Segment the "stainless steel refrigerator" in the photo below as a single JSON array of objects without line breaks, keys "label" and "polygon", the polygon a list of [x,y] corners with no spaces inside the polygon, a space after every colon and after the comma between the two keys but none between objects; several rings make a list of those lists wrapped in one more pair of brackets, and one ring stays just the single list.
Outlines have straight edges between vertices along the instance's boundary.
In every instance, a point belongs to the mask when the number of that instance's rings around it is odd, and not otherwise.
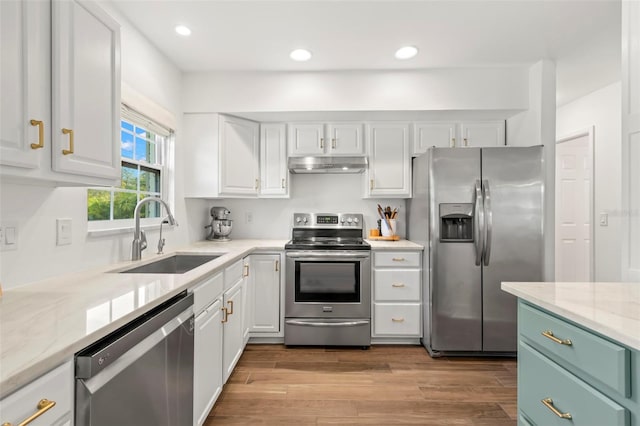
[{"label": "stainless steel refrigerator", "polygon": [[423,344],[433,356],[458,353],[481,353],[490,354],[516,352],[517,344],[516,317],[516,298],[500,289],[502,281],[543,281],[543,197],[544,188],[542,146],[530,147],[462,148],[433,148],[413,160],[413,198],[408,201],[408,238],[425,246],[423,264]]}]

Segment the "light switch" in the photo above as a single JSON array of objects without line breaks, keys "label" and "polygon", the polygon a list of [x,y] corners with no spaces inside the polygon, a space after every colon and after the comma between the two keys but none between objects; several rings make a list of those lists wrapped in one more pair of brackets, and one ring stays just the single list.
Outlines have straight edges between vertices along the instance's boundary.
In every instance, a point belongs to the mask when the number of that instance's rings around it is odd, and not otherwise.
[{"label": "light switch", "polygon": [[56,243],[58,246],[63,245],[70,245],[72,242],[72,219],[57,219],[56,224],[56,237],[57,235]]},{"label": "light switch", "polygon": [[12,226],[9,226],[5,228],[4,237],[4,244],[7,245],[12,245],[16,244],[16,228]]},{"label": "light switch", "polygon": [[18,228],[18,222],[8,221],[10,222],[4,222],[0,224],[0,251],[17,250],[19,241]]},{"label": "light switch", "polygon": [[601,213],[600,216],[600,221],[599,219],[600,226],[608,226],[608,214],[606,213]]}]

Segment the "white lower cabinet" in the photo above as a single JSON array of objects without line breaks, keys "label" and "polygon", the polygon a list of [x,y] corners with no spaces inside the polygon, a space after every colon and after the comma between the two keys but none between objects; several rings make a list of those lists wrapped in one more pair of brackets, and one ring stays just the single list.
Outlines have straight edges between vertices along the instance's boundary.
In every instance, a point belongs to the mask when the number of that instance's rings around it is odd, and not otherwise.
[{"label": "white lower cabinet", "polygon": [[223,383],[226,383],[243,352],[244,346],[243,319],[243,297],[244,281],[241,277],[229,290],[225,291],[223,298],[224,317],[222,321],[224,325],[223,334]]},{"label": "white lower cabinet", "polygon": [[223,325],[222,294],[224,286],[224,276],[222,271],[193,286],[195,323],[194,348],[194,424],[199,426],[203,424],[222,390],[222,377]]},{"label": "white lower cabinet", "polygon": [[252,279],[254,274],[251,272],[252,266],[250,259],[251,257],[248,256],[242,259],[243,265],[243,312],[242,323],[243,347],[246,346],[249,339],[249,334],[251,326],[251,307],[253,304],[253,299],[254,295],[252,290],[253,286]]},{"label": "white lower cabinet", "polygon": [[373,320],[372,337],[405,338],[418,338],[422,336],[421,323],[422,319],[421,310],[422,303],[421,290],[421,283],[420,252],[383,251],[385,252],[374,252],[373,259]]},{"label": "white lower cabinet", "polygon": [[223,379],[222,375],[223,319],[222,301],[217,299],[206,310],[198,315],[195,321],[196,325],[194,347],[194,420],[198,426],[203,424],[222,390]]},{"label": "white lower cabinet", "polygon": [[32,426],[71,426],[73,417],[73,390],[74,378],[73,361],[69,361],[44,375],[1,400],[0,405],[0,424],[18,425],[37,413],[41,413],[36,419],[29,423]]},{"label": "white lower cabinet", "polygon": [[251,256],[250,291],[252,293],[251,302],[248,306],[248,310],[251,314],[250,319],[250,331],[253,335],[257,335],[265,333],[279,333],[281,320],[281,258],[280,254],[260,254]]}]

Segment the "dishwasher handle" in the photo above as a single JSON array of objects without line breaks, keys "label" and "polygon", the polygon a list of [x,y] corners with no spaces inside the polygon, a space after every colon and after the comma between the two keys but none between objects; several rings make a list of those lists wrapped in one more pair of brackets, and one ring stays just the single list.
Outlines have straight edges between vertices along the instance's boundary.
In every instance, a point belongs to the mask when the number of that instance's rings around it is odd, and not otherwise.
[{"label": "dishwasher handle", "polygon": [[90,379],[115,362],[122,356],[141,342],[175,318],[187,318],[191,316],[190,332],[193,332],[193,294],[185,291],[156,307],[77,353],[75,357],[75,378],[80,379]]}]

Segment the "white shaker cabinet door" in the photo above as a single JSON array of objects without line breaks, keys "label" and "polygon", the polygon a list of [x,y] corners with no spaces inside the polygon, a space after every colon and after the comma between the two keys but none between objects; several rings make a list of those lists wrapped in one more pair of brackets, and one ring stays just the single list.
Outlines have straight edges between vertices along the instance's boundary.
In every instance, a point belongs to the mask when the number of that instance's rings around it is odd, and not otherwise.
[{"label": "white shaker cabinet door", "polygon": [[260,193],[260,197],[271,198],[289,198],[289,174],[287,164],[286,141],[286,125],[281,123],[260,124],[260,172],[261,176]]},{"label": "white shaker cabinet door", "polygon": [[429,147],[454,147],[456,143],[456,123],[452,122],[419,122],[414,124],[413,143],[412,154],[416,156],[426,152]]},{"label": "white shaker cabinet door", "polygon": [[42,164],[49,170],[48,160],[51,150],[49,132],[51,124],[50,77],[50,2],[34,1],[2,0],[0,4],[0,83],[0,164],[5,165],[33,169],[38,168]]},{"label": "white shaker cabinet door", "polygon": [[324,125],[316,123],[292,123],[288,125],[289,131],[289,135],[288,139],[289,145],[289,155],[294,156],[315,155],[324,154],[325,148]]},{"label": "white shaker cabinet door", "polygon": [[244,298],[243,294],[244,286],[244,279],[239,279],[235,285],[224,293],[223,302],[223,307],[225,310],[223,321],[224,325],[223,336],[223,383],[226,383],[239,359],[242,354],[244,347],[243,312],[243,306]]},{"label": "white shaker cabinet door", "polygon": [[409,137],[409,123],[373,123],[368,125],[368,139],[369,167],[365,175],[367,180],[365,196],[370,198],[377,197],[406,198],[411,196]]},{"label": "white shaker cabinet door", "polygon": [[52,140],[53,146],[52,163],[54,171],[115,180],[120,178],[120,145],[119,141],[120,117],[120,34],[119,24],[95,4],[78,0],[52,2],[52,57],[53,111]]},{"label": "white shaker cabinet door", "polygon": [[363,125],[360,123],[332,123],[327,125],[328,133],[328,152],[333,155],[362,155],[364,151],[363,139]]},{"label": "white shaker cabinet door", "polygon": [[252,322],[250,331],[256,335],[255,333],[277,333],[280,331],[281,293],[280,279],[281,273],[281,262],[280,255],[277,254],[251,255],[251,263],[252,279],[251,289],[253,296],[251,299],[253,305],[248,307],[252,313]]},{"label": "white shaker cabinet door", "polygon": [[220,122],[220,192],[220,196],[246,196],[253,197],[257,196],[259,188],[258,160],[259,156],[259,124],[252,121],[229,116],[220,115]]},{"label": "white shaker cabinet door", "polygon": [[196,328],[194,346],[194,419],[198,425],[203,425],[222,389],[222,364],[223,326],[222,322],[223,317],[220,299],[216,301],[197,317],[195,321]]},{"label": "white shaker cabinet door", "polygon": [[462,140],[457,141],[457,146],[464,147],[480,147],[505,146],[505,122],[501,120],[497,121],[464,122],[460,124],[460,139]]}]

